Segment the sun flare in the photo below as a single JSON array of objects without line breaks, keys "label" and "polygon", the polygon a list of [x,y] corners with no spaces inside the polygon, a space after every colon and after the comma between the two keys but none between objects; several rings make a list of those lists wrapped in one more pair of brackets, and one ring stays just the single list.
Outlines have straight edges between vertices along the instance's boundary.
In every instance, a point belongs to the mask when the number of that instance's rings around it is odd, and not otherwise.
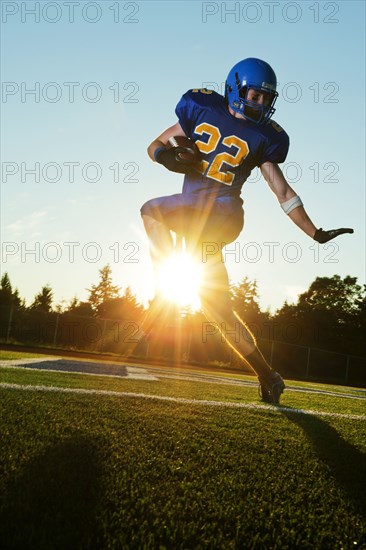
[{"label": "sun flare", "polygon": [[182,307],[187,306],[194,310],[200,309],[199,291],[201,276],[201,265],[186,253],[174,254],[174,255],[166,260],[162,266],[158,275],[157,285],[159,290],[167,300],[174,302]]}]

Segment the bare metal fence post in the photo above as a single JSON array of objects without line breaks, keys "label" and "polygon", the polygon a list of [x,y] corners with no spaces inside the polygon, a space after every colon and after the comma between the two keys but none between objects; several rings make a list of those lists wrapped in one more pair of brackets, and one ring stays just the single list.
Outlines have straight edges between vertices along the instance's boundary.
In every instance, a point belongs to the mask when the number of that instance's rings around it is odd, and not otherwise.
[{"label": "bare metal fence post", "polygon": [[57,337],[58,328],[59,322],[59,313],[57,313],[55,327],[53,342],[54,347],[56,345]]},{"label": "bare metal fence post", "polygon": [[306,367],[306,371],[305,378],[308,379],[309,377],[310,361],[311,348],[309,347],[308,346],[307,362]]},{"label": "bare metal fence post", "polygon": [[100,352],[103,352],[104,350],[105,332],[106,334],[107,319],[104,319],[103,322],[102,334],[101,337]]},{"label": "bare metal fence post", "polygon": [[270,361],[270,365],[272,368],[273,363],[274,349],[274,340],[272,340],[271,345]]},{"label": "bare metal fence post", "polygon": [[188,335],[186,351],[186,360],[189,364],[190,359],[190,355],[192,339],[192,328],[190,327],[188,331]]},{"label": "bare metal fence post", "polygon": [[10,337],[11,327],[13,314],[13,310],[14,308],[12,304],[11,306],[9,315],[8,326],[7,333],[6,342],[9,342]]},{"label": "bare metal fence post", "polygon": [[349,373],[350,357],[350,355],[347,355],[346,369],[345,374],[345,382],[348,383]]}]

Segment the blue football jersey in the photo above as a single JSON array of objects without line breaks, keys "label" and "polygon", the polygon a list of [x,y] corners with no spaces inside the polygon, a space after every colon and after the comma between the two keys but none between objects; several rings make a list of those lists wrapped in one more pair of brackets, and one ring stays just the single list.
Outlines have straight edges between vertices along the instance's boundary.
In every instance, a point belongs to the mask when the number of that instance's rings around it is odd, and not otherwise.
[{"label": "blue football jersey", "polygon": [[201,151],[202,160],[198,168],[185,175],[183,187],[183,193],[199,195],[202,200],[202,195],[213,194],[218,198],[234,198],[242,202],[240,198],[241,188],[253,169],[267,161],[275,163],[281,163],[285,161],[289,146],[289,138],[285,131],[274,121],[270,120],[263,126],[231,115],[224,97],[214,91],[205,89],[192,89],[183,95],[176,108],[176,114],[186,135],[194,141]]}]

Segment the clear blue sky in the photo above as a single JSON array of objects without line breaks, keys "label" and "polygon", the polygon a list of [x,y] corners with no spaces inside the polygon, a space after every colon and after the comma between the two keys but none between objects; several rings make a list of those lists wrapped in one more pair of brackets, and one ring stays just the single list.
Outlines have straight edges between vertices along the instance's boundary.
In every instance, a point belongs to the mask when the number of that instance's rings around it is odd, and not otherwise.
[{"label": "clear blue sky", "polygon": [[225,253],[231,281],[236,283],[246,276],[257,279],[262,307],[274,309],[308,287],[314,277],[351,274],[365,281],[365,145],[364,134],[365,46],[364,39],[365,5],[364,1],[330,2],[185,2],[153,1],[123,2],[105,0],[101,2],[2,2],[2,271],[8,271],[11,280],[29,304],[45,283],[54,289],[55,303],[88,297],[86,289],[98,280],[98,270],[110,262],[115,283],[125,288],[128,284],[143,302],[152,294],[151,267],[139,212],[140,205],[151,197],[179,192],[182,178],[149,161],[145,148],[163,129],[177,121],[173,109],[186,89],[206,85],[220,90],[232,65],[245,57],[259,57],[269,62],[277,73],[280,94],[274,119],[284,127],[292,140],[284,171],[316,225],[327,229],[351,225],[356,231],[320,248],[290,222],[263,180],[255,172],[242,190],[246,216],[245,228],[237,242]]}]

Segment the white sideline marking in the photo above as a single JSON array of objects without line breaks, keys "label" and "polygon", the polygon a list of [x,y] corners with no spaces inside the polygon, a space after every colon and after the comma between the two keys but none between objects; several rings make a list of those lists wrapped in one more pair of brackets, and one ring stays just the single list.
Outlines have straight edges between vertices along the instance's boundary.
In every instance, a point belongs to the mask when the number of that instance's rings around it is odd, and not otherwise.
[{"label": "white sideline marking", "polygon": [[42,362],[57,361],[62,359],[61,357],[53,356],[45,356],[47,357],[39,358],[27,358],[21,359],[5,360],[1,360],[0,362],[0,366],[16,366],[28,364],[40,363]]},{"label": "white sideline marking", "polygon": [[[129,379],[157,381],[161,378],[191,381],[196,381],[224,385],[233,385],[249,387],[258,386],[258,382],[238,379],[234,378],[225,378],[212,374],[208,374],[188,372],[189,373],[182,372],[171,374],[164,369],[148,366],[147,369],[139,366],[129,366],[122,364],[120,365],[127,370],[125,375],[110,374],[106,372],[94,373],[83,371],[81,367],[83,364],[87,366],[88,361],[81,361],[77,359],[49,356],[50,357],[24,359],[4,360],[0,360],[0,367],[6,367],[21,366],[26,370],[37,369],[37,363],[56,361],[72,362],[79,365],[81,369],[75,370],[69,370],[66,368],[51,369],[39,368],[44,372],[65,372],[73,374],[81,374],[89,376],[105,376]],[[296,392],[325,395],[340,398],[345,398],[355,400],[366,400],[366,391],[363,396],[355,393],[350,394],[329,390],[322,388],[311,387],[293,386],[286,384],[286,389]],[[91,361],[97,363],[107,368],[109,364],[101,361]],[[27,364],[35,366],[25,367]],[[353,392],[356,390],[350,389],[348,390]]]},{"label": "white sideline marking", "polygon": [[[143,380],[155,381],[158,380],[155,376],[149,373],[146,369],[139,367],[135,367],[124,365],[118,365],[125,369],[125,374],[111,374],[104,372],[94,373],[83,371],[82,367],[87,368],[89,362],[85,362],[53,356],[51,357],[36,359],[23,359],[0,361],[0,367],[21,367],[25,370],[32,370],[37,369],[37,364],[43,362],[48,362],[65,361],[66,365],[62,368],[54,369],[39,368],[38,370],[45,372],[80,374],[91,376],[103,376],[128,379]],[[78,370],[67,369],[67,363],[78,365]],[[92,361],[93,364],[100,363],[101,367],[107,368],[109,364],[96,361]]]},{"label": "white sideline marking", "polygon": [[25,385],[6,383],[0,383],[0,388],[27,391],[54,392],[87,395],[98,395],[118,397],[126,397],[139,398],[179,403],[185,404],[211,406],[257,410],[275,412],[287,412],[299,414],[351,419],[356,420],[366,420],[366,415],[355,415],[344,413],[333,413],[313,410],[295,409],[287,407],[249,403],[226,402],[218,401],[200,400],[166,396],[152,395],[142,393],[126,392],[120,392],[109,390],[103,390],[76,388],[66,388],[50,386]]}]

